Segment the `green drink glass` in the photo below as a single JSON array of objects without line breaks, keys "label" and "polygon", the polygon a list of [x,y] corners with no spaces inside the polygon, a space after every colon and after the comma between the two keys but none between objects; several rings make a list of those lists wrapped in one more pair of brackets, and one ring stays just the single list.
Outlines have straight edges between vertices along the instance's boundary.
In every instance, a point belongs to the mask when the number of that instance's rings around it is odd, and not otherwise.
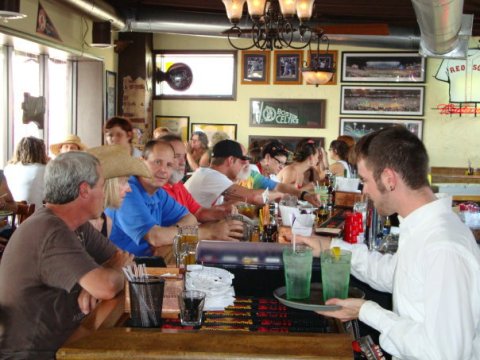
[{"label": "green drink glass", "polygon": [[348,297],[352,252],[338,249],[331,249],[321,252],[321,272],[322,282],[323,300],[326,301],[331,298],[337,298],[344,299]]},{"label": "green drink glass", "polygon": [[311,248],[303,245],[296,245],[295,248],[288,246],[283,249],[283,259],[286,289],[287,299],[292,300],[296,300],[305,299],[310,297],[310,286],[312,270],[312,263],[313,257]]}]

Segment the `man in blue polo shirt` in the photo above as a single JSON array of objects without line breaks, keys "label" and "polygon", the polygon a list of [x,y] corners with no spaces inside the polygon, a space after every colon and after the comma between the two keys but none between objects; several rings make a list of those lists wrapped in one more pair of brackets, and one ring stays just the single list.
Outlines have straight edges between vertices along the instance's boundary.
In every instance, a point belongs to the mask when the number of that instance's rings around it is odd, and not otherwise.
[{"label": "man in blue polo shirt", "polygon": [[110,238],[117,246],[137,256],[153,256],[152,248],[172,244],[174,237],[177,233],[177,225],[197,225],[197,219],[185,208],[168,195],[162,188],[170,177],[174,164],[174,151],[170,144],[158,140],[147,143],[144,150],[144,161],[152,174],[152,178],[146,178],[133,176],[128,180],[132,191],[127,194],[119,210],[106,209],[106,213],[112,220],[112,228]]}]

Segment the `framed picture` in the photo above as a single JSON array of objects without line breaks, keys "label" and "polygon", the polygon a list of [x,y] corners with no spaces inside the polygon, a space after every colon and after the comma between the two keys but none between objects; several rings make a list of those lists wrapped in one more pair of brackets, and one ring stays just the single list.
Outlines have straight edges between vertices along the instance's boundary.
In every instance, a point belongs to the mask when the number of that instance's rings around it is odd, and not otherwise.
[{"label": "framed picture", "polygon": [[294,50],[290,51],[274,51],[274,84],[291,84],[298,85],[302,83],[301,68],[303,64],[303,51],[299,50]]},{"label": "framed picture", "polygon": [[414,52],[382,52],[378,53],[360,52],[342,52],[342,71],[341,82],[374,82],[415,83],[421,83],[425,82],[426,68],[426,62],[425,58]]},{"label": "framed picture", "polygon": [[334,73],[330,81],[324,85],[337,85],[337,67],[338,50],[330,50],[327,52],[321,52],[318,55],[317,51],[308,51],[308,64],[312,64],[312,62],[318,62],[320,64],[320,68],[327,68],[329,67],[334,69]]},{"label": "framed picture", "polygon": [[326,100],[318,99],[250,99],[250,126],[275,127],[308,128],[325,128],[325,118]]},{"label": "framed picture", "polygon": [[106,71],[106,94],[105,115],[105,119],[107,120],[112,117],[116,116],[117,98],[117,74],[114,72]]},{"label": "framed picture", "polygon": [[269,84],[270,62],[270,51],[242,51],[241,55],[242,57],[242,75],[241,84]]},{"label": "framed picture", "polygon": [[153,130],[158,127],[166,127],[172,132],[181,136],[184,141],[189,141],[189,116],[167,116],[159,115],[155,117],[152,131]]},{"label": "framed picture", "polygon": [[345,135],[352,136],[357,142],[362,136],[386,127],[401,124],[405,126],[422,140],[423,134],[423,119],[393,119],[371,118],[340,118],[340,135]]},{"label": "framed picture", "polygon": [[198,131],[203,131],[207,136],[209,140],[209,146],[212,146],[212,137],[215,133],[219,132],[223,132],[232,140],[236,140],[237,136],[237,124],[223,124],[201,123],[191,123],[191,133]]},{"label": "framed picture", "polygon": [[[261,148],[267,143],[275,139],[283,143],[288,150],[293,153],[295,149],[298,142],[307,137],[301,137],[279,136],[264,136],[250,135],[248,139],[249,149],[256,148]],[[313,139],[318,147],[323,147],[326,140],[322,137],[310,137],[308,138]]]},{"label": "framed picture", "polygon": [[422,116],[424,111],[424,86],[408,87],[368,86],[342,86],[341,93],[341,107],[340,114],[375,115],[401,115]]}]

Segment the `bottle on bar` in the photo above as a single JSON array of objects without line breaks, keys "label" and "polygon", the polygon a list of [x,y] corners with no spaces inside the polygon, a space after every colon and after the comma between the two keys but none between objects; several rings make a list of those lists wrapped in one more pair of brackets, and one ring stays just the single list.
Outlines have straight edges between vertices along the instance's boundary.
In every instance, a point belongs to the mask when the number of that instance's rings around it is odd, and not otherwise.
[{"label": "bottle on bar", "polygon": [[278,209],[275,202],[273,202],[269,204],[269,206],[270,220],[268,224],[264,224],[264,229],[262,241],[265,242],[277,242],[278,236]]},{"label": "bottle on bar", "polygon": [[328,180],[328,191],[327,210],[332,211],[335,205],[335,176],[331,173],[330,172],[327,176]]}]

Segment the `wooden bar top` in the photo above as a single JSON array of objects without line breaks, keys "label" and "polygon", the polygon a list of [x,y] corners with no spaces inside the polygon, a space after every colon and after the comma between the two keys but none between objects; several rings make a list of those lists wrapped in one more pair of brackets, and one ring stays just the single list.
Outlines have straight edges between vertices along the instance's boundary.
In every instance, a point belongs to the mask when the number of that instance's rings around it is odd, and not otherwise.
[{"label": "wooden bar top", "polygon": [[[149,329],[122,327],[128,316],[125,312],[125,295],[122,291],[115,299],[100,302],[91,314],[87,316],[77,330],[58,351],[56,355],[57,359],[79,360],[126,359],[134,360],[141,359],[280,359],[353,359],[352,338],[349,333],[272,333],[208,330],[204,328],[197,330]],[[170,271],[173,269],[157,269],[153,272]]]},{"label": "wooden bar top", "polygon": [[107,359],[230,359],[353,359],[351,339],[347,334],[308,334],[250,333],[222,331],[176,331],[168,332],[155,329],[121,328],[100,329],[93,334],[61,348],[57,353],[57,359],[94,359],[98,360]]}]

